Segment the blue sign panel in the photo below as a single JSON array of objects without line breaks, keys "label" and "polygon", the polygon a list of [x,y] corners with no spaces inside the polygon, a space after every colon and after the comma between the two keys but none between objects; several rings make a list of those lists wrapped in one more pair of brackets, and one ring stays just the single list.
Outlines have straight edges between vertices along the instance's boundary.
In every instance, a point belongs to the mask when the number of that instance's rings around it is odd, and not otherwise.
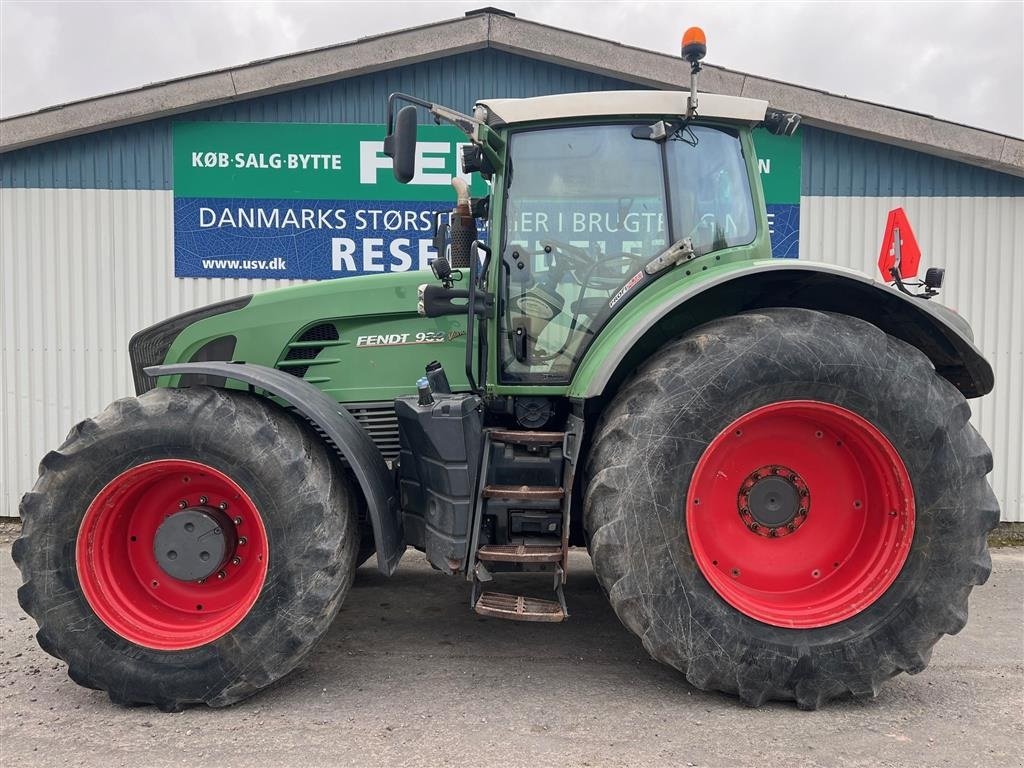
[{"label": "blue sign panel", "polygon": [[180,277],[224,277],[322,279],[386,272],[427,269],[436,255],[432,241],[432,211],[450,211],[451,202],[379,201],[277,200],[229,198],[176,198],[174,202],[175,232],[175,274]]},{"label": "blue sign panel", "polygon": [[799,204],[766,204],[773,258],[799,258],[799,242],[800,208]]}]

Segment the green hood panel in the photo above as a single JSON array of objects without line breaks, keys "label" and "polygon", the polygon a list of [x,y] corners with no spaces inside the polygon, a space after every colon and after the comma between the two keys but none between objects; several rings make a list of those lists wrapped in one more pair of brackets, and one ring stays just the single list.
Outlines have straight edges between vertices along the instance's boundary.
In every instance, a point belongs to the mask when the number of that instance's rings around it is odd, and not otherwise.
[{"label": "green hood panel", "polygon": [[[430,272],[422,271],[354,277],[297,285],[256,294],[245,308],[200,320],[185,328],[172,344],[164,363],[189,362],[198,350],[211,341],[224,336],[235,336],[234,360],[276,368],[288,354],[290,344],[312,327],[330,323],[337,329],[338,341],[327,341],[314,358],[300,362],[309,364],[303,376],[340,402],[388,401],[398,396],[415,393],[415,380],[424,374],[424,366],[434,359],[442,362],[453,388],[468,388],[464,370],[466,321],[463,316],[424,318],[417,315],[417,286],[434,280]],[[319,345],[308,342],[297,346],[304,352]],[[292,363],[291,372],[303,373],[296,363]]]}]

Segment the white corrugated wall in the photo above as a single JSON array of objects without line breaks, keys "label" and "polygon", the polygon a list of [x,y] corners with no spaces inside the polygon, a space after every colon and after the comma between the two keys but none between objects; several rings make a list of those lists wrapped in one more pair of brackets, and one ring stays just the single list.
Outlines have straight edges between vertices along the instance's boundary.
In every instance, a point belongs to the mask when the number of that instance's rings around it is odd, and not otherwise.
[{"label": "white corrugated wall", "polygon": [[61,442],[73,424],[102,410],[113,399],[134,394],[126,348],[132,333],[166,317],[219,300],[288,284],[293,281],[229,279],[177,279],[173,277],[173,199],[170,191],[0,188],[0,294],[2,322],[2,393],[0,417],[0,517],[17,517],[19,497],[34,484],[39,459]]},{"label": "white corrugated wall", "polygon": [[995,369],[996,383],[991,395],[972,401],[973,421],[994,452],[994,470],[989,479],[1001,504],[1003,520],[1024,521],[1024,290],[1024,197],[802,197],[800,215],[800,258],[829,261],[877,276],[877,258],[889,209],[904,207],[923,253],[921,274],[928,265],[946,267],[945,287],[939,301],[956,310],[972,324],[977,344]]},{"label": "white corrugated wall", "polygon": [[[19,497],[34,483],[37,462],[46,451],[57,446],[74,423],[101,410],[110,400],[133,393],[126,346],[132,333],[167,316],[214,301],[286,284],[290,281],[173,278],[172,195],[167,191],[132,191],[0,188],[0,282],[3,392],[0,411],[0,516],[16,516]],[[1024,199],[1007,197],[979,198],[919,198],[806,197],[801,200],[801,256],[835,262],[872,273],[887,212],[898,204],[906,207],[928,263],[946,266],[948,287],[942,300],[965,315],[974,325],[979,344],[997,370],[996,392],[972,404],[976,424],[994,449],[996,465],[992,480],[1006,520],[1024,520],[1024,309],[1024,266],[1018,253],[1024,240]]]}]

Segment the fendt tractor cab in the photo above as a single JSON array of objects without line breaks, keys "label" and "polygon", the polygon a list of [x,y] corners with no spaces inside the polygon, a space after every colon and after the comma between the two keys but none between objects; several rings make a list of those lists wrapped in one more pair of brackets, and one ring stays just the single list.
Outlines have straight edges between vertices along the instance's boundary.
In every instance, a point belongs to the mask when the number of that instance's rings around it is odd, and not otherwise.
[{"label": "fendt tractor cab", "polygon": [[[990,392],[994,379],[964,320],[932,300],[942,276],[932,269],[915,296],[907,223],[881,254],[886,282],[813,260],[773,260],[752,130],[791,135],[800,119],[758,100],[698,92],[704,35],[694,28],[683,39],[692,74],[691,90],[588,93],[479,101],[470,116],[399,93],[389,98],[386,149],[400,182],[417,175],[416,120],[421,111],[466,133],[463,173],[488,181],[486,195],[471,198],[464,178],[455,178],[456,208],[438,219],[434,271],[385,274],[295,286],[198,308],[137,333],[129,347],[137,393],[74,427],[63,445],[43,457],[38,482],[22,501],[23,530],[12,551],[24,577],[19,602],[38,621],[40,646],[67,662],[71,679],[128,703],[227,705],[251,695],[293,669],[333,622],[359,564],[374,555],[380,572],[391,575],[409,546],[421,551],[437,571],[465,580],[468,604],[485,617],[559,623],[573,611],[563,596],[570,547],[585,546],[615,612],[655,658],[680,670],[695,687],[735,693],[749,704],[787,698],[808,709],[839,695],[872,696],[887,677],[923,669],[938,638],[965,625],[969,591],[989,576],[986,536],[999,517],[988,482],[991,454],[970,424],[967,400]],[[508,572],[536,574],[530,594],[508,594]]]}]

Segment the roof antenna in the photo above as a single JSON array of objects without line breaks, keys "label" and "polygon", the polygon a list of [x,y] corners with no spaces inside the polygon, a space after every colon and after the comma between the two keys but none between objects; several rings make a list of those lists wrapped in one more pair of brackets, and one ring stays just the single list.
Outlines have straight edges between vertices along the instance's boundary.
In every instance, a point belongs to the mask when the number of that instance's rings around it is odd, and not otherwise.
[{"label": "roof antenna", "polygon": [[706,39],[704,31],[699,27],[690,27],[683,34],[681,46],[681,54],[684,59],[689,62],[691,67],[690,78],[690,92],[687,103],[687,116],[689,120],[697,117],[698,98],[697,77],[702,68],[701,61],[706,54]]}]

